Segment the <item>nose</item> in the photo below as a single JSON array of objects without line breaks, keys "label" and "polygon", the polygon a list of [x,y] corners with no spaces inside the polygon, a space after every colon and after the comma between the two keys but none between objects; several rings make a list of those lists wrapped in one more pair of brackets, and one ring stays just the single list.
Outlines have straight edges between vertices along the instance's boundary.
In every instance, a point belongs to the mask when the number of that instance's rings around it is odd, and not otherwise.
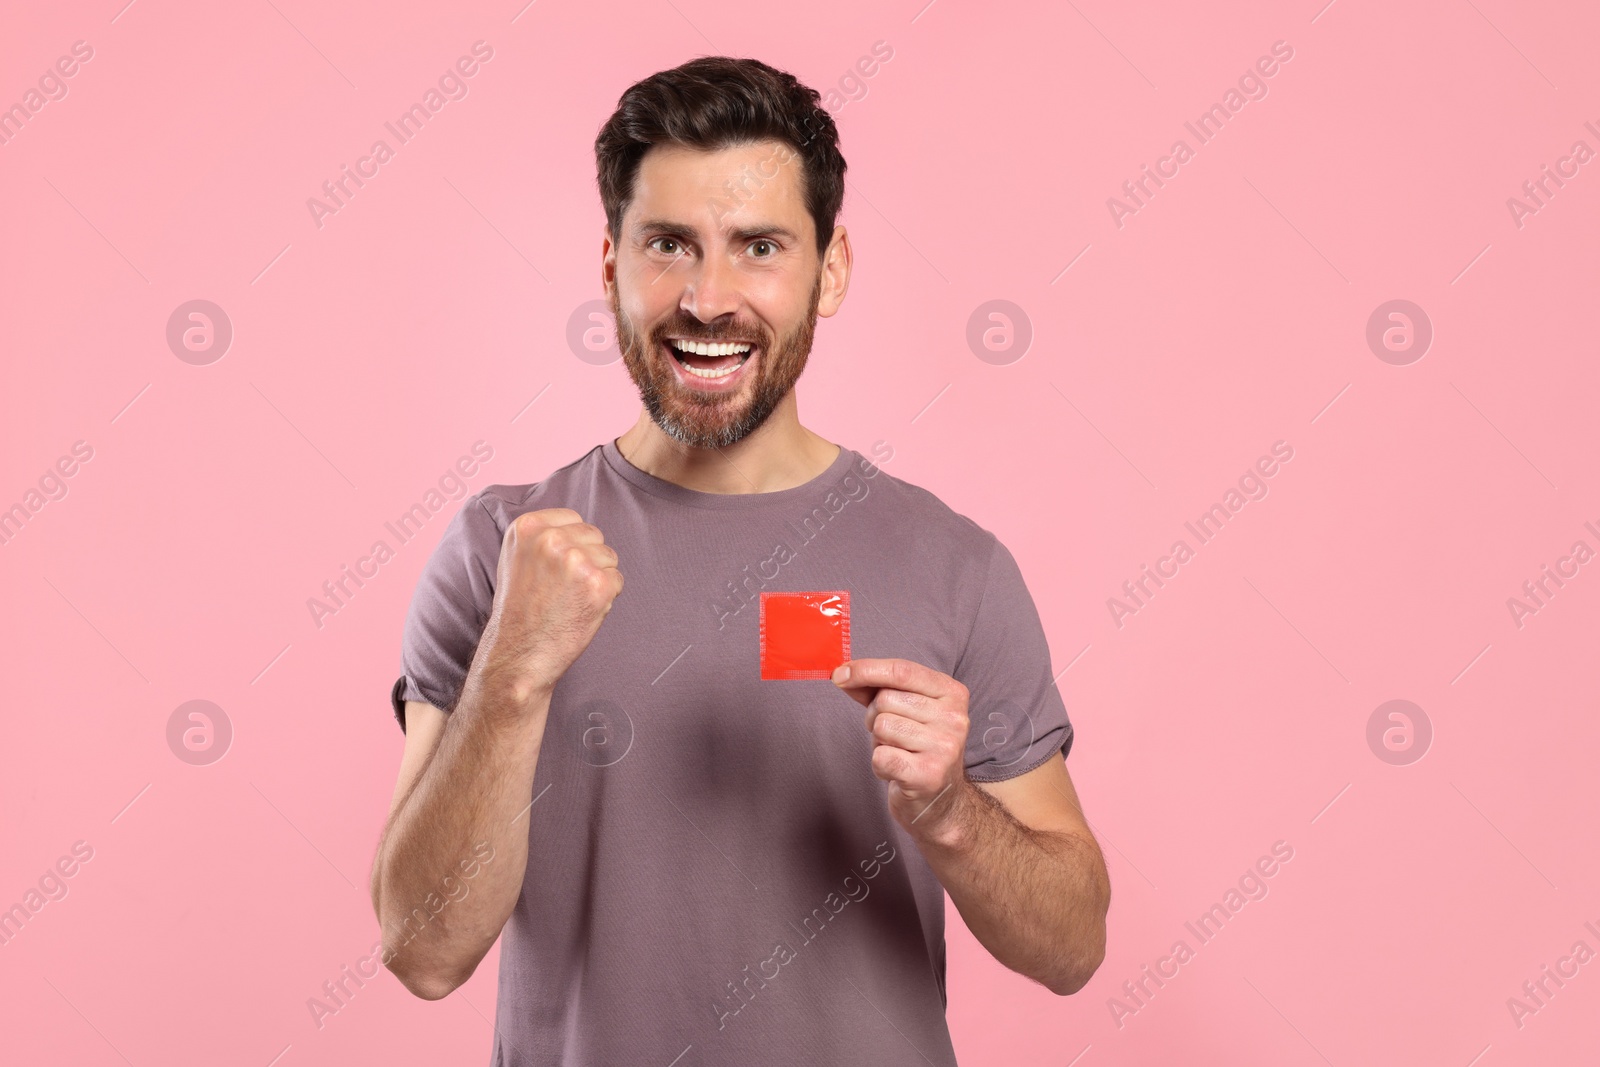
[{"label": "nose", "polygon": [[680,308],[703,322],[708,323],[725,316],[731,317],[740,304],[737,274],[722,256],[713,254],[703,257],[686,285],[680,301]]}]

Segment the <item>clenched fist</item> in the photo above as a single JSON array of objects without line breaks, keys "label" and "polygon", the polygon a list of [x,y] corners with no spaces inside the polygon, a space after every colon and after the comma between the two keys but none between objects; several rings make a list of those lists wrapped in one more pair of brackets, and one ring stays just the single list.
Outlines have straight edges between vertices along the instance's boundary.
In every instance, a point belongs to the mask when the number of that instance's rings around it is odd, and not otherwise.
[{"label": "clenched fist", "polygon": [[616,552],[604,543],[602,532],[569,508],[553,508],[524,513],[513,520],[505,531],[498,563],[496,588],[490,615],[479,643],[482,674],[526,699],[542,692],[546,695],[590,643],[624,584]]}]

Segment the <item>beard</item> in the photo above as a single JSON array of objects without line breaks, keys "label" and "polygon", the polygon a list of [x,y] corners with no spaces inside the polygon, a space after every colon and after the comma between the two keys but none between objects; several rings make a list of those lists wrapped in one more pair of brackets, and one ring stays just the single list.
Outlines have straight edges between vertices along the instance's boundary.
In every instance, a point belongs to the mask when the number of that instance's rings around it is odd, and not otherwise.
[{"label": "beard", "polygon": [[[620,284],[608,299],[616,326],[618,343],[625,365],[653,422],[669,437],[682,444],[702,448],[727,448],[760,427],[791,391],[805,367],[814,339],[822,278],[819,270],[805,313],[793,330],[775,344],[757,327],[710,328],[679,308],[645,338],[623,314],[619,305]],[[716,393],[698,391],[680,383],[664,349],[669,336],[708,342],[748,342],[758,347],[753,380],[740,383],[737,391]]]}]

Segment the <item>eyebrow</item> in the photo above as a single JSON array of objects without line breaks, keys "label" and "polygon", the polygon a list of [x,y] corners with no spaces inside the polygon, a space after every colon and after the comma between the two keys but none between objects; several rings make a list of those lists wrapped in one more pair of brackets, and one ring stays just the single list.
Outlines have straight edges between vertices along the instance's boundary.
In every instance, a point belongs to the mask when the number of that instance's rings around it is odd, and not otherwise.
[{"label": "eyebrow", "polygon": [[[668,233],[700,237],[699,231],[695,227],[674,222],[664,219],[647,219],[639,222],[634,228],[635,237],[644,237]],[[798,236],[786,228],[770,224],[763,224],[737,228],[726,232],[735,240],[748,240],[760,237],[773,237],[785,239],[796,244],[800,243]]]}]

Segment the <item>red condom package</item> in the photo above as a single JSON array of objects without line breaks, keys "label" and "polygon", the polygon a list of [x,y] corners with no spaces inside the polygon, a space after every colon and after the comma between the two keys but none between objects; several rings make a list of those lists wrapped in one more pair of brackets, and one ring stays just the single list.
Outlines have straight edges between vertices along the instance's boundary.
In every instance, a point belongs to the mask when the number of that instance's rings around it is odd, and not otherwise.
[{"label": "red condom package", "polygon": [[827,679],[839,665],[850,659],[849,590],[806,592],[760,592],[760,679],[767,680]]}]

